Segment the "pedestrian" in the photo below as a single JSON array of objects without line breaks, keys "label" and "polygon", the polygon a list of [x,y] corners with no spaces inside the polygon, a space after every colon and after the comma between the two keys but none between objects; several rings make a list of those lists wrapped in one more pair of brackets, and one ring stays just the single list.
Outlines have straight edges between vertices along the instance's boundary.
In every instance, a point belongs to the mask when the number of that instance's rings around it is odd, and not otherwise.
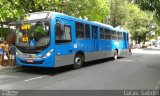
[{"label": "pedestrian", "polygon": [[4,44],[4,64],[7,65],[8,64],[9,66],[9,45],[6,41]]},{"label": "pedestrian", "polygon": [[15,65],[15,60],[16,50],[15,45],[11,44],[10,49],[10,65],[13,66]]},{"label": "pedestrian", "polygon": [[129,48],[129,55],[132,55],[132,51],[131,48],[132,50],[132,45],[130,43]]},{"label": "pedestrian", "polygon": [[4,66],[3,61],[4,52],[3,47],[2,41],[0,41],[0,65]]}]

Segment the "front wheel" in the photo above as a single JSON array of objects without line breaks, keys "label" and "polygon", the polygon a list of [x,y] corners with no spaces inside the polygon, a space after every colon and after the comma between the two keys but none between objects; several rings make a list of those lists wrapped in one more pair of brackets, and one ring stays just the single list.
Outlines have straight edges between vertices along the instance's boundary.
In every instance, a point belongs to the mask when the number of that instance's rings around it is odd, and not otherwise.
[{"label": "front wheel", "polygon": [[115,49],[113,59],[116,60],[118,59],[118,54],[116,50]]},{"label": "front wheel", "polygon": [[73,64],[74,69],[78,69],[81,68],[84,61],[83,60],[83,56],[78,54],[78,55],[75,56],[74,61],[74,66]]}]

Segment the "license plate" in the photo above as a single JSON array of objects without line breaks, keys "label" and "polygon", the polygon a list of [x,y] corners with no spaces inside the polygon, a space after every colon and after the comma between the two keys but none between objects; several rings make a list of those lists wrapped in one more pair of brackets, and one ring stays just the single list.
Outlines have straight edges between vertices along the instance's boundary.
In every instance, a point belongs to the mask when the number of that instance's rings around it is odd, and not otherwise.
[{"label": "license plate", "polygon": [[27,60],[28,63],[33,63],[33,60]]}]

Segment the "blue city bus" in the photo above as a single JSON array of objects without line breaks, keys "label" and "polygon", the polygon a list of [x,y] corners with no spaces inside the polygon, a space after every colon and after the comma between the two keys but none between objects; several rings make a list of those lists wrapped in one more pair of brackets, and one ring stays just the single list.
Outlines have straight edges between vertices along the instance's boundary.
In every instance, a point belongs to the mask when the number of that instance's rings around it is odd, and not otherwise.
[{"label": "blue city bus", "polygon": [[112,26],[96,22],[93,22],[81,19],[66,15],[61,13],[49,11],[44,11],[46,12],[38,12],[26,14],[20,17],[18,21],[16,23],[16,49],[17,47],[16,54],[16,64],[20,66],[24,66],[45,67],[58,67],[73,64],[74,69],[75,68],[80,68],[84,62],[105,58],[112,57],[115,59],[122,55],[127,55],[128,53],[129,42],[128,37],[128,32],[124,30],[112,27]]}]

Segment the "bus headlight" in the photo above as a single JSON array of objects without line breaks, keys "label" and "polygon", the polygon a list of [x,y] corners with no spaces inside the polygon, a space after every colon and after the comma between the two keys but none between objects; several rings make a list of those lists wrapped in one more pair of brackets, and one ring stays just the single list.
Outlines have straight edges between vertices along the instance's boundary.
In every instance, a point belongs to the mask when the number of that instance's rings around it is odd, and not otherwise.
[{"label": "bus headlight", "polygon": [[50,56],[52,54],[53,50],[54,49],[51,50],[44,55],[44,58],[46,58]]},{"label": "bus headlight", "polygon": [[22,54],[19,50],[16,50],[16,56],[23,56],[23,52]]}]

